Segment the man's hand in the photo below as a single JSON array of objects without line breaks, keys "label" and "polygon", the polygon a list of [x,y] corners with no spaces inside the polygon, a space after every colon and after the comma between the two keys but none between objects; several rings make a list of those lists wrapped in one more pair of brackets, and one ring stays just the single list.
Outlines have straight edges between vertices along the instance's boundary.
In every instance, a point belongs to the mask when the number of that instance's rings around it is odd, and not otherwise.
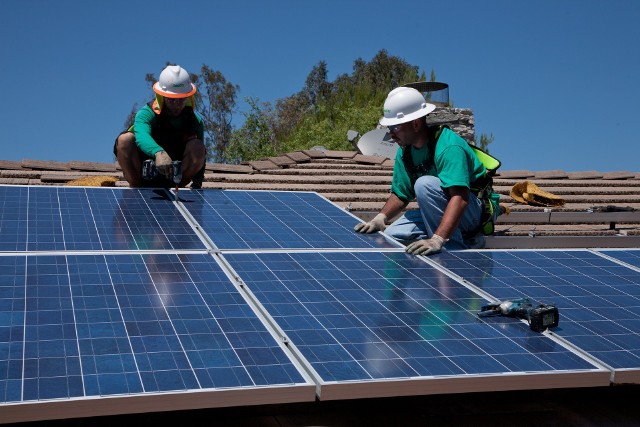
[{"label": "man's hand", "polygon": [[354,228],[355,232],[366,233],[372,233],[378,231],[384,230],[386,227],[385,220],[386,222],[387,216],[384,214],[380,213],[374,217],[371,221],[364,223],[357,224]]},{"label": "man's hand", "polygon": [[172,175],[173,174],[172,167],[172,159],[165,151],[161,151],[155,154],[155,161],[156,167],[159,173],[165,177],[170,180],[173,178]]},{"label": "man's hand", "polygon": [[442,247],[446,242],[441,236],[434,234],[431,239],[426,239],[420,240],[413,242],[407,246],[405,252],[417,255],[426,255],[433,254],[437,253],[441,251]]}]

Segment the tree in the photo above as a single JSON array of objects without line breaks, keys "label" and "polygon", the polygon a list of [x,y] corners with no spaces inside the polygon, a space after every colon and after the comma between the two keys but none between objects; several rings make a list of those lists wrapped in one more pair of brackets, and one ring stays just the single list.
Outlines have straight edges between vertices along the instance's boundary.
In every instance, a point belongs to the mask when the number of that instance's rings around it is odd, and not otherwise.
[{"label": "tree", "polygon": [[477,135],[476,138],[476,143],[475,145],[484,151],[488,153],[489,153],[488,145],[494,141],[494,137],[492,133],[488,136],[484,133],[482,133],[479,139],[479,141]]},{"label": "tree", "polygon": [[270,103],[260,103],[257,98],[245,98],[250,107],[250,111],[243,114],[245,118],[244,124],[238,129],[233,132],[229,144],[224,151],[222,160],[226,163],[238,163],[243,160],[250,160],[277,154],[278,146],[276,142],[274,120],[275,114]]},{"label": "tree", "polygon": [[230,142],[233,129],[231,123],[236,101],[236,94],[240,86],[228,82],[222,73],[212,69],[205,64],[201,66],[200,74],[192,74],[192,79],[198,88],[196,95],[196,110],[203,119],[205,131],[205,144],[207,148],[207,159],[215,161],[222,161],[226,148]]},{"label": "tree", "polygon": [[320,61],[312,70],[307,77],[305,82],[305,86],[302,92],[303,92],[309,107],[313,108],[313,112],[317,112],[319,105],[327,101],[330,94],[330,84],[327,80],[328,73],[327,66],[325,61]]}]

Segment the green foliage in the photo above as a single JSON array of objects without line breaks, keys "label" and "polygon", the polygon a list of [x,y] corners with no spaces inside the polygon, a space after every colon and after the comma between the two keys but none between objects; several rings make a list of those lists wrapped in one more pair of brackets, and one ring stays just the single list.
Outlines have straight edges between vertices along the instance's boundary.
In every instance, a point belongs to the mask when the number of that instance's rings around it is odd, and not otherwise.
[{"label": "green foliage", "polygon": [[244,124],[232,134],[231,139],[229,144],[224,152],[222,160],[226,163],[236,164],[244,160],[255,160],[264,157],[278,155],[278,145],[275,138],[274,113],[270,103],[264,103],[260,104],[258,98],[245,98],[250,107],[250,111],[243,114],[245,118]]},{"label": "green foliage", "polygon": [[306,116],[289,138],[282,143],[282,148],[285,152],[321,146],[330,150],[353,150],[353,147],[346,137],[348,130],[355,130],[363,134],[375,128],[380,117],[380,103],[371,103],[367,105],[360,106],[352,105],[345,105],[341,107],[339,113],[332,116],[326,111],[326,106],[320,106],[320,110],[317,115],[310,115]]},{"label": "green foliage", "polygon": [[360,58],[355,61],[352,75],[341,74],[332,82],[327,81],[328,71],[326,62],[320,61],[311,71],[305,81],[305,86],[300,92],[278,101],[274,107],[267,103],[260,104],[255,100],[250,102],[251,111],[245,115],[246,122],[242,127],[235,131],[227,153],[223,157],[226,161],[234,163],[241,161],[254,160],[289,151],[295,151],[320,146],[333,150],[352,150],[353,146],[347,140],[347,131],[353,129],[363,134],[375,128],[381,115],[381,107],[389,91],[393,88],[419,79],[418,68],[397,57],[389,56],[385,50],[380,50],[369,63]]}]

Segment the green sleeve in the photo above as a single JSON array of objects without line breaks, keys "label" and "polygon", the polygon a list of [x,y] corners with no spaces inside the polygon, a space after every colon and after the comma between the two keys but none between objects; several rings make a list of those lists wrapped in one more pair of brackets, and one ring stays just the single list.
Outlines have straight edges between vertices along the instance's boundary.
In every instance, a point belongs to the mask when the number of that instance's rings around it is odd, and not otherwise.
[{"label": "green sleeve", "polygon": [[136,140],[136,143],[140,150],[150,157],[154,157],[157,152],[163,151],[163,150],[152,137],[151,132],[152,124],[156,117],[156,116],[152,109],[147,105],[146,105],[136,113],[134,124],[134,132]]},{"label": "green sleeve", "polygon": [[485,174],[486,169],[471,149],[466,141],[449,129],[445,129],[438,140],[434,161],[438,176],[442,182],[442,187],[447,188],[455,186],[459,186],[470,188],[472,182]]}]

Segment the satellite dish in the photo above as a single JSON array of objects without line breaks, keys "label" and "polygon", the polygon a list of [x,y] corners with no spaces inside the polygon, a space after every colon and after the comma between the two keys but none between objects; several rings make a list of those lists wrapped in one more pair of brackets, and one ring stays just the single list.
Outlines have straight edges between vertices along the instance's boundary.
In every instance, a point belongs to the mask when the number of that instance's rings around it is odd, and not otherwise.
[{"label": "satellite dish", "polygon": [[360,138],[357,144],[358,148],[363,155],[368,155],[385,157],[391,159],[395,159],[398,146],[391,137],[386,128],[380,128],[368,132]]}]

